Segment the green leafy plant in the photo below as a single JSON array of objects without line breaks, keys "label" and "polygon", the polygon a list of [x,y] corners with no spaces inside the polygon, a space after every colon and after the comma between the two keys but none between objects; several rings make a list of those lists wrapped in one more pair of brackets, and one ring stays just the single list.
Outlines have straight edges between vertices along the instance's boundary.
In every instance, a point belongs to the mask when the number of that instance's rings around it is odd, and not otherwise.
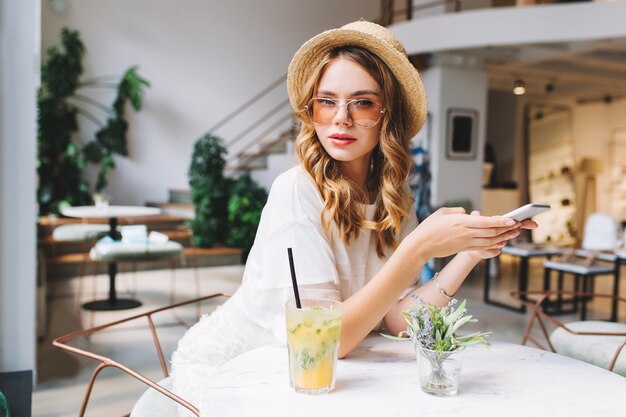
[{"label": "green leafy plant", "polygon": [[[466,314],[466,299],[456,308],[457,300],[453,298],[446,306],[440,307],[413,296],[419,300],[419,304],[403,312],[402,316],[407,323],[407,330],[403,332],[397,337],[385,335],[383,336],[397,340],[411,340],[415,343],[419,365],[421,360],[426,360],[430,367],[430,372],[426,375],[420,375],[420,383],[425,391],[439,394],[451,391],[456,392],[458,385],[458,371],[448,371],[445,363],[466,346],[478,344],[491,345],[484,339],[491,334],[487,332],[476,332],[466,335],[458,335],[457,331],[467,323],[477,322],[472,315]],[[458,361],[451,361],[450,363],[461,363]]]},{"label": "green leafy plant", "polygon": [[488,346],[491,345],[485,339],[491,332],[476,332],[466,335],[458,335],[457,332],[464,324],[477,322],[472,315],[466,314],[466,299],[456,308],[457,300],[453,299],[446,305],[442,307],[433,304],[427,303],[420,299],[420,303],[402,313],[403,318],[407,323],[407,330],[403,332],[397,337],[386,335],[383,336],[397,340],[414,340],[416,347],[439,352],[451,352],[466,346],[474,345],[480,343]]},{"label": "green leafy plant", "polygon": [[210,247],[218,243],[224,243],[244,249],[244,261],[253,243],[264,205],[267,199],[267,192],[254,181],[247,172],[234,179],[226,178],[223,173],[226,164],[225,157],[227,152],[219,137],[207,134],[196,141],[188,174],[192,201],[195,206],[196,217],[189,223],[194,235],[194,244],[199,247]]},{"label": "green leafy plant", "polygon": [[226,243],[233,246],[244,248],[244,262],[254,241],[261,216],[263,208],[267,200],[267,193],[265,189],[260,187],[250,176],[247,172],[240,175],[233,183],[231,189],[231,194],[228,203],[228,218],[230,227],[230,231]]},{"label": "green leafy plant", "polygon": [[194,235],[195,245],[199,247],[209,247],[218,242],[224,242],[227,235],[228,214],[227,209],[231,182],[223,174],[226,151],[218,137],[210,135],[205,135],[195,142],[190,166],[188,172],[189,184],[191,188],[191,199],[195,206],[195,217],[190,223]]},{"label": "green leafy plant", "polygon": [[[129,104],[136,112],[141,109],[144,88],[150,85],[148,81],[140,77],[136,67],[130,67],[121,77],[109,76],[81,80],[83,70],[82,61],[86,51],[78,32],[62,28],[60,45],[49,49],[41,70],[42,83],[38,93],[38,165],[39,185],[37,195],[41,214],[57,213],[63,205],[78,205],[91,203],[89,182],[84,178],[84,170],[88,163],[100,167],[94,191],[100,192],[106,187],[108,174],[115,168],[114,155],[127,156],[127,123],[125,111]],[[117,94],[110,108],[83,92],[88,88],[112,88]],[[78,142],[79,130],[78,115],[96,124],[97,129],[92,139],[83,138]],[[79,142],[86,144],[82,147]]]}]

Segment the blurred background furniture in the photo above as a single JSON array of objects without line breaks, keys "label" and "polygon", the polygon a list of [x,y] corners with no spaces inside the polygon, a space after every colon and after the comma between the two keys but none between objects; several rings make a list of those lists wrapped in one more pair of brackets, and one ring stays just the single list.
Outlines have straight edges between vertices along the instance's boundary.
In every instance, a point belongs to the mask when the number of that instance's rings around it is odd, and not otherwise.
[{"label": "blurred background furniture", "polygon": [[524,199],[528,202],[549,204],[551,209],[535,217],[540,227],[531,231],[532,243],[549,244],[565,246],[574,245],[579,241],[578,229],[583,223],[578,221],[579,211],[577,207],[576,176],[577,170],[574,138],[572,134],[573,118],[572,109],[568,106],[542,102],[531,101],[525,107],[525,156],[528,192]]},{"label": "blurred background furniture", "polygon": [[[48,291],[48,274],[47,269],[48,263],[45,261],[50,257],[57,257],[61,252],[65,253],[69,251],[79,251],[78,248],[86,244],[92,244],[109,231],[109,226],[105,224],[83,223],[75,223],[73,224],[62,224],[54,227],[51,233],[39,237],[38,242],[37,311],[37,337],[42,340],[47,333],[48,325],[48,304],[47,302],[48,296],[52,297],[63,296],[63,294],[58,294],[55,287]],[[86,253],[82,253],[77,256],[76,262],[79,264],[79,275],[83,276],[89,259]],[[79,296],[81,291],[79,288],[78,294]],[[82,280],[80,280],[81,286],[82,290]]]},{"label": "blurred background furniture", "polygon": [[[560,249],[558,247],[528,243],[519,243],[515,244],[507,244],[502,250],[503,253],[494,258],[490,258],[485,261],[485,269],[483,289],[483,299],[486,304],[494,305],[503,308],[516,312],[525,313],[526,309],[525,304],[521,303],[517,305],[513,305],[492,299],[490,293],[492,274],[496,280],[500,275],[498,266],[500,257],[503,254],[519,258],[518,281],[518,291],[523,292],[528,291],[529,269],[529,260],[534,257],[545,257],[551,260],[551,257],[560,253]],[[494,274],[491,273],[495,270]]]},{"label": "blurred background furniture", "polygon": [[[68,207],[61,210],[64,216],[79,218],[107,218],[109,221],[109,236],[114,240],[118,239],[117,231],[118,217],[148,216],[152,215],[156,215],[160,213],[160,209],[152,207],[134,206],[79,206],[77,207]],[[109,296],[107,299],[90,302],[82,306],[86,309],[110,311],[108,310],[118,310],[134,308],[142,304],[136,300],[117,298],[115,287],[115,279],[117,271],[117,263],[113,260],[108,263],[109,285]]]},{"label": "blurred background furniture", "polygon": [[[96,263],[106,262],[109,266],[109,271],[111,263],[115,265],[115,274],[110,282],[108,299],[91,301],[83,304],[83,308],[94,311],[103,310],[115,310],[128,309],[141,306],[141,301],[128,298],[122,300],[122,305],[117,308],[107,308],[110,306],[117,307],[120,300],[117,296],[115,281],[119,264],[124,263],[130,263],[132,270],[136,272],[137,263],[146,262],[168,262],[172,273],[170,293],[170,304],[174,299],[175,268],[184,262],[183,251],[183,246],[177,242],[169,241],[167,236],[156,232],[151,232],[150,236],[158,235],[162,238],[153,239],[147,236],[141,241],[121,241],[113,240],[108,236],[100,240],[89,252],[89,258]],[[199,296],[199,282],[196,271],[196,296]],[[94,299],[96,293],[94,285]],[[93,314],[92,319],[91,326],[93,326]]]},{"label": "blurred background furniture", "polygon": [[588,214],[596,212],[596,177],[604,171],[603,161],[597,158],[585,157],[580,161],[579,171],[584,177],[584,182],[581,200],[581,208],[579,211],[579,215],[578,224],[581,225],[586,221]]},{"label": "blurred background furniture", "polygon": [[[576,249],[559,260],[548,260],[544,262],[544,278],[543,291],[550,290],[551,271],[558,271],[558,278],[557,287],[559,291],[563,290],[564,274],[572,274],[574,291],[580,290],[585,293],[592,293],[593,291],[595,277],[599,275],[609,275],[613,277],[613,289],[612,294],[616,297],[619,293],[619,263],[613,251],[617,249],[620,244],[619,240],[620,227],[618,221],[611,215],[604,213],[594,213],[587,218],[585,225],[581,251]],[[546,300],[543,307],[554,313],[566,312],[562,309],[564,303],[571,304],[574,311],[578,306],[578,302],[582,302],[582,319],[585,320],[586,304],[589,300],[587,296],[582,299],[574,298],[565,300],[560,295],[556,301]],[[611,320],[616,322],[618,311],[617,298],[612,301]]]},{"label": "blurred background furniture", "polygon": [[[116,368],[150,387],[159,397],[172,399],[158,404],[164,404],[164,408],[156,414],[150,414],[151,417],[170,415],[176,417],[176,405],[178,404],[186,408],[196,416],[200,415],[198,409],[193,405],[171,392],[169,383],[163,385],[137,372],[128,366],[108,357],[102,356],[97,353],[76,347],[71,345],[72,341],[81,337],[85,337],[124,325],[129,322],[145,318],[149,327],[157,357],[160,363],[164,378],[169,377],[168,363],[164,356],[153,317],[158,314],[191,304],[204,302],[230,296],[224,293],[215,293],[210,295],[179,303],[160,308],[102,325],[70,333],[54,340],[53,345],[59,349],[97,361],[98,365],[94,370],[88,383],[78,417],[84,417],[96,379],[102,370],[109,367]],[[162,411],[173,410],[173,414],[162,414]]]},{"label": "blurred background furniture", "polygon": [[[529,307],[532,313],[529,319],[522,341],[523,346],[529,342],[540,348],[590,363],[626,377],[626,323],[619,323],[593,320],[585,321],[584,319],[567,323],[560,321],[544,311],[543,304],[552,296],[569,296],[575,298],[587,298],[608,299],[614,302],[626,304],[626,298],[607,294],[598,294],[579,292],[569,292],[555,291],[537,292],[517,293],[512,294],[518,299]],[[536,303],[527,301],[527,295],[538,296]],[[533,330],[538,330],[542,335],[538,338],[533,334]],[[544,343],[540,342],[542,337]]]}]

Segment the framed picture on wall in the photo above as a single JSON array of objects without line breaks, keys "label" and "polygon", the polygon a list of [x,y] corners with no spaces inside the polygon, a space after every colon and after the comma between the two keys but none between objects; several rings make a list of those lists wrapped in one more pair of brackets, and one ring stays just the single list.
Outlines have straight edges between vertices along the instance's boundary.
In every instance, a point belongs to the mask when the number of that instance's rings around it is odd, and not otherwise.
[{"label": "framed picture on wall", "polygon": [[475,159],[477,154],[477,143],[478,113],[476,110],[466,109],[449,109],[447,115],[446,140],[446,155],[448,159]]}]

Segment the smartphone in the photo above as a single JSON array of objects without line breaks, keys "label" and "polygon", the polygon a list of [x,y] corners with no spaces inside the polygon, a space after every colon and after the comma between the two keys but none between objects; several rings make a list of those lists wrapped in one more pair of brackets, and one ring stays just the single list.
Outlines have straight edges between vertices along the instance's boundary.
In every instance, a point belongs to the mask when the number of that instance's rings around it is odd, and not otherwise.
[{"label": "smartphone", "polygon": [[509,217],[517,221],[521,221],[532,218],[534,216],[550,209],[550,205],[546,204],[527,204],[512,211],[503,215],[505,217]]}]

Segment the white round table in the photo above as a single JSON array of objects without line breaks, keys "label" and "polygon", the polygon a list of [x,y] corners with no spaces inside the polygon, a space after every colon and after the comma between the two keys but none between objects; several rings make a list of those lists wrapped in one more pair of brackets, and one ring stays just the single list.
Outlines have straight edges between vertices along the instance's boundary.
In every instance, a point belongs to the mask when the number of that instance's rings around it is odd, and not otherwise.
[{"label": "white round table", "polygon": [[592,365],[542,350],[508,343],[494,343],[493,348],[477,347],[468,349],[464,356],[459,394],[454,397],[437,397],[422,392],[419,386],[413,345],[409,342],[394,342],[379,336],[369,336],[347,359],[339,360],[336,389],[328,395],[310,396],[295,393],[288,385],[287,348],[274,345],[263,347],[240,356],[221,366],[217,372],[207,376],[202,389],[203,397],[197,405],[202,415],[213,416],[323,417],[347,414],[358,417],[407,416],[602,416],[622,416],[626,405],[626,379],[618,375]]},{"label": "white round table", "polygon": [[[118,240],[117,227],[118,217],[133,217],[157,215],[162,212],[159,208],[140,206],[76,206],[61,209],[61,213],[65,216],[69,217],[86,219],[93,218],[109,218],[109,236],[113,239]],[[115,286],[115,279],[117,272],[117,264],[113,262],[108,263],[109,287],[109,298],[102,300],[96,300],[84,304],[83,308],[90,310],[102,311],[119,310],[134,308],[141,306],[141,302],[133,299],[121,299],[117,297]]]},{"label": "white round table", "polygon": [[157,215],[161,213],[160,208],[140,206],[118,206],[113,205],[102,207],[92,206],[81,206],[67,207],[61,210],[61,212],[64,216],[76,218],[106,218],[133,217]]}]

